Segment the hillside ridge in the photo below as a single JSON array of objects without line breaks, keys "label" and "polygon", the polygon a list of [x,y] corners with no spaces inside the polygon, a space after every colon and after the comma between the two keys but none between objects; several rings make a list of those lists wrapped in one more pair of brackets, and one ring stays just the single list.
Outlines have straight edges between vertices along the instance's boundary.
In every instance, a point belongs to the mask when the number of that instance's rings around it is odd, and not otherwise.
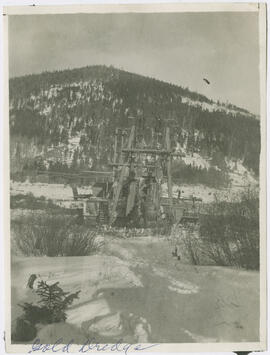
[{"label": "hillside ridge", "polygon": [[[209,103],[217,103],[218,101],[211,99],[204,95],[197,92],[181,86],[174,83],[169,82],[156,78],[136,73],[133,73],[127,70],[117,68],[113,66],[101,65],[92,65],[76,68],[69,68],[57,70],[49,71],[44,71],[40,73],[28,74],[20,76],[17,76],[10,78],[10,82],[11,86],[17,81],[26,80],[26,82],[30,79],[36,79],[44,77],[49,77],[56,80],[51,82],[51,85],[55,85],[60,78],[64,76],[67,72],[69,73],[73,72],[79,78],[81,74],[81,80],[85,74],[89,69],[91,73],[91,69],[98,70],[105,73],[113,70],[113,71],[125,73],[129,75],[138,77],[139,78],[145,78],[153,81],[160,84],[168,85],[171,87],[185,91],[186,96],[191,98],[198,97],[202,101]],[[258,116],[239,106],[228,103],[218,103],[224,107],[230,108],[257,118]],[[25,86],[26,92],[27,90],[27,86]]]},{"label": "hillside ridge", "polygon": [[112,158],[113,133],[116,127],[128,129],[139,117],[143,123],[144,143],[150,144],[157,121],[161,122],[159,129],[162,132],[167,124],[171,127],[172,148],[185,154],[183,160],[174,160],[174,175],[192,183],[208,183],[210,178],[213,184],[218,181],[222,184],[228,184],[227,174],[235,170],[243,176],[257,175],[259,170],[260,138],[260,122],[252,114],[233,105],[226,105],[210,100],[204,96],[176,85],[106,66],[92,66],[82,68],[43,73],[10,79],[10,95],[11,173],[33,168],[37,165],[44,169],[71,170],[78,169],[106,169]]}]

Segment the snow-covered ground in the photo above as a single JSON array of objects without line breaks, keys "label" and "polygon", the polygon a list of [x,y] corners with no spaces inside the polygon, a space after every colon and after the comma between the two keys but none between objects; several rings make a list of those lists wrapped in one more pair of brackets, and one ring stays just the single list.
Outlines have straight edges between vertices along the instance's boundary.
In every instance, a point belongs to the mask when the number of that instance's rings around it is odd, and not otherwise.
[{"label": "snow-covered ground", "polygon": [[[82,201],[74,201],[71,185],[57,184],[38,183],[22,182],[24,183],[19,182],[11,181],[10,186],[10,194],[13,195],[23,194],[24,195],[31,193],[36,197],[44,197],[52,200],[57,204],[63,207],[70,207],[75,206],[82,205]],[[87,194],[91,193],[95,193],[94,189],[90,186],[82,187],[84,186],[78,188],[78,193]]]},{"label": "snow-covered ground", "polygon": [[[243,115],[243,112],[239,109],[237,107],[233,108],[228,107],[228,105],[224,103],[215,102],[215,101],[211,103],[194,100],[188,97],[182,97],[182,102],[188,104],[189,106],[200,107],[202,108],[202,110],[211,112],[218,111],[222,111],[228,114],[235,116],[242,113]],[[245,115],[252,117],[256,117],[256,116],[246,111],[245,110]]]},{"label": "snow-covered ground", "polygon": [[29,276],[34,273],[49,283],[59,281],[64,290],[71,292],[81,290],[79,296],[67,313],[67,322],[42,326],[37,335],[43,343],[53,343],[62,336],[65,342],[72,338],[78,343],[84,342],[87,338],[95,336],[98,342],[113,342],[121,339],[126,343],[145,342],[210,342],[224,342],[259,341],[259,273],[221,267],[195,266],[181,263],[171,256],[172,245],[166,238],[145,238],[113,239],[108,236],[105,240],[104,248],[99,255],[80,257],[13,257],[11,270],[12,300],[12,321],[23,312],[17,303],[37,301],[36,292],[26,287]]},{"label": "snow-covered ground", "polygon": [[[40,197],[44,196],[46,199],[50,199],[63,206],[71,204],[69,203],[74,203],[72,190],[69,185],[59,184],[36,183],[11,181],[10,190],[11,195],[24,194],[32,193],[36,197]],[[194,185],[182,184],[181,186],[175,185],[173,187],[173,196],[177,198],[179,189],[181,192],[181,197],[188,198],[194,196],[202,199],[204,203],[209,203],[214,202],[217,197],[220,200],[227,200],[233,197],[245,189],[248,185],[239,183],[239,175],[235,173],[235,180],[237,184],[229,188],[219,189],[211,188],[204,185]],[[89,193],[93,192],[91,186],[78,187],[78,193]],[[162,186],[162,196],[167,198],[167,185],[165,182]]]},{"label": "snow-covered ground", "polygon": [[210,165],[209,160],[206,159],[199,155],[200,154],[195,153],[192,155],[186,153],[184,157],[182,159],[185,163],[186,165],[190,165],[193,167],[197,167],[205,169],[209,169],[210,167]]},{"label": "snow-covered ground", "polygon": [[[194,185],[182,184],[181,186],[173,185],[173,197],[177,198],[179,189],[181,192],[181,198],[190,198],[193,196],[197,198],[201,198],[203,203],[209,203],[214,202],[217,200],[223,200],[227,201],[234,198],[245,189],[245,186],[234,186],[230,188],[225,188],[221,189],[211,188],[204,185]],[[168,194],[167,184],[162,184],[162,196],[167,198]]]},{"label": "snow-covered ground", "polygon": [[48,199],[57,199],[61,200],[70,199],[70,201],[73,197],[71,188],[69,185],[59,184],[34,183],[29,182],[21,182],[11,181],[10,186],[10,191],[11,195],[22,194],[32,193],[35,197],[39,197],[43,196]]}]

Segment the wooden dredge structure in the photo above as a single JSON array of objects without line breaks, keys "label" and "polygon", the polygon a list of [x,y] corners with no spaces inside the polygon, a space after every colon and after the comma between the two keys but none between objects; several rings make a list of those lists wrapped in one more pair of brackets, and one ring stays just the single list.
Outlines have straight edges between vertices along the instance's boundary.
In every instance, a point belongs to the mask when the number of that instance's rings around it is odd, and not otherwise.
[{"label": "wooden dredge structure", "polygon": [[[159,223],[198,222],[198,212],[197,203],[202,200],[194,197],[188,198],[182,198],[180,189],[177,198],[173,197],[172,180],[172,161],[174,157],[182,157],[181,153],[174,152],[171,147],[170,128],[167,126],[163,135],[157,128],[152,130],[152,146],[146,146],[143,136],[142,124],[133,124],[130,129],[116,129],[114,138],[113,157],[110,171],[82,171],[77,174],[68,174],[56,173],[73,181],[72,186],[74,200],[82,202],[82,213],[85,219],[98,224],[125,227],[152,227]],[[79,179],[91,181],[92,188],[99,190],[97,194],[79,194],[75,181]],[[162,196],[162,191],[166,185],[167,192],[166,197]]]}]

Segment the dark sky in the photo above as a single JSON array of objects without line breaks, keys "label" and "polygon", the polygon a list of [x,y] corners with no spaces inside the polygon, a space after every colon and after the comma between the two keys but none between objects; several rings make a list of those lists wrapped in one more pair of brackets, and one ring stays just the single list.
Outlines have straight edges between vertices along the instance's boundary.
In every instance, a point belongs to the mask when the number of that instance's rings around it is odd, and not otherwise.
[{"label": "dark sky", "polygon": [[[106,64],[188,87],[211,98],[229,102],[248,109],[254,113],[259,113],[259,64],[258,21],[257,12],[244,12],[218,13],[205,13],[114,14],[31,15],[9,16],[9,68],[11,77],[50,70],[79,67],[95,64]],[[212,83],[208,86],[203,80],[204,76]]]}]

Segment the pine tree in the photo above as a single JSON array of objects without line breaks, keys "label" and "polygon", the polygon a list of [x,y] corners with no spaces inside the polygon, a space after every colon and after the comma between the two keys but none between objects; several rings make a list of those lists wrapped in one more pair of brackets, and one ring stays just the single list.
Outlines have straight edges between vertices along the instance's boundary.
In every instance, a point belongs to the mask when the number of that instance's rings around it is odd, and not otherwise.
[{"label": "pine tree", "polygon": [[[41,298],[38,302],[39,306],[25,303],[21,306],[25,313],[25,319],[33,323],[37,323],[42,320],[48,323],[60,322],[66,320],[66,311],[68,307],[72,304],[75,299],[78,299],[80,291],[74,293],[64,292],[62,288],[59,285],[59,281],[49,286],[45,281],[41,280],[38,284],[38,287],[36,292]],[[38,319],[41,317],[43,319]]]}]

